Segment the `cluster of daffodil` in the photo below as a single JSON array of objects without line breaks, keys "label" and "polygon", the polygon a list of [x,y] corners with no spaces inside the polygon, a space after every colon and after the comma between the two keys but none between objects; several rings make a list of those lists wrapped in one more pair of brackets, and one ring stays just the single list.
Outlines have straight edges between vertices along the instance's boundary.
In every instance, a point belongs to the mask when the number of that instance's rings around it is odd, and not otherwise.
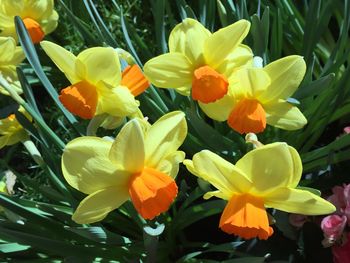
[{"label": "cluster of daffodil", "polygon": [[[149,87],[150,82],[159,88],[173,88],[182,95],[189,96],[197,102],[205,114],[216,121],[226,121],[230,127],[241,134],[263,132],[267,124],[287,130],[301,129],[307,122],[301,111],[286,100],[295,92],[304,76],[306,65],[301,56],[287,56],[263,67],[261,59],[253,57],[252,49],[241,43],[249,32],[250,22],[241,20],[214,33],[210,32],[196,20],[186,19],[175,27],[169,36],[169,53],[153,58],[144,65],[144,75],[138,66],[131,64],[122,70],[118,51],[109,47],[97,47],[86,49],[76,56],[52,42],[42,41],[44,34],[52,31],[56,27],[57,13],[52,9],[53,1],[19,1],[14,5],[12,1],[0,0],[0,17],[17,15],[21,16],[34,42],[39,42],[46,53],[72,84],[61,90],[59,100],[72,113],[84,119],[91,119],[106,114],[110,119],[105,128],[118,126],[126,117],[130,119],[121,129],[114,141],[89,135],[74,139],[66,145],[62,158],[62,170],[65,179],[72,187],[88,195],[79,205],[73,215],[73,220],[81,224],[97,222],[105,218],[107,214],[130,199],[138,212],[144,219],[151,219],[168,210],[179,192],[175,179],[182,161],[190,172],[212,184],[217,189],[204,194],[205,200],[214,196],[228,201],[220,220],[219,227],[224,231],[247,239],[257,237],[265,240],[274,233],[269,224],[266,208],[274,208],[289,212],[313,215],[332,213],[335,209],[333,205],[307,190],[297,187],[302,173],[302,165],[300,157],[296,150],[285,143],[279,142],[263,145],[249,152],[234,165],[208,150],[204,150],[194,155],[192,160],[185,159],[185,153],[178,150],[187,136],[187,126],[184,112],[178,111],[167,113],[151,125],[143,116],[139,108],[140,104],[135,98]],[[1,34],[14,35],[12,19],[1,25]],[[18,54],[6,59],[14,63],[19,63],[23,57]],[[3,134],[2,140],[9,142],[12,138]],[[9,45],[15,50],[14,40],[7,40]],[[3,125],[15,120],[10,116]],[[0,61],[5,60],[4,55],[0,55]]]},{"label": "cluster of daffodil", "polygon": [[[48,34],[55,30],[57,26],[58,15],[54,8],[54,0],[0,0],[0,74],[7,82],[16,93],[21,94],[22,90],[16,71],[16,67],[24,60],[25,56],[21,47],[17,46],[18,40],[15,27],[14,16],[20,16],[24,24],[28,31],[33,43],[38,43]],[[0,149],[6,145],[11,145],[24,140],[28,135],[15,118],[13,114],[4,119],[0,120]],[[9,94],[0,83],[0,93],[4,95],[9,95]],[[30,119],[30,117],[23,108],[20,108],[20,112]]]},{"label": "cluster of daffodil", "polygon": [[242,43],[249,31],[250,23],[245,20],[239,21],[212,34],[202,25],[198,21],[191,19],[186,19],[173,29],[169,38],[169,53],[161,55],[152,59],[146,63],[144,69],[147,76],[154,85],[163,88],[173,88],[182,95],[192,95],[193,100],[197,100],[202,110],[211,118],[218,121],[227,121],[228,125],[233,129],[242,134],[251,132],[258,133],[264,131],[266,124],[288,130],[301,129],[308,122],[298,108],[286,101],[295,91],[304,77],[306,66],[302,56],[289,56],[273,62],[263,67],[259,58],[253,60],[253,54],[250,48]]}]

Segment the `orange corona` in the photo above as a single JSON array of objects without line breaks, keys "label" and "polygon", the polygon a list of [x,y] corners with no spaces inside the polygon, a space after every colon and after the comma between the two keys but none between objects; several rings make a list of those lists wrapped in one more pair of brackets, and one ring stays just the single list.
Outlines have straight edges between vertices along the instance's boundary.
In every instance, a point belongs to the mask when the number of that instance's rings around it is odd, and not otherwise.
[{"label": "orange corona", "polygon": [[129,182],[129,192],[130,196],[135,208],[142,217],[146,219],[152,219],[157,216],[161,213],[166,211],[174,200],[177,194],[178,190],[177,186],[174,180],[168,175],[149,167],[145,167],[141,173],[138,173],[132,176]]},{"label": "orange corona", "polygon": [[195,70],[192,83],[192,98],[195,100],[199,100],[200,102],[207,103],[213,102],[223,97],[227,93],[228,89],[228,82],[225,76],[217,72],[209,66],[204,66]]},{"label": "orange corona", "polygon": [[242,134],[251,132],[255,133],[259,133],[263,131],[266,127],[266,114],[264,109],[260,103],[256,100],[252,99],[243,99],[237,104],[231,112],[229,116],[227,121],[230,127]]},{"label": "orange corona", "polygon": [[246,194],[239,195],[234,195],[229,201],[225,208],[221,217],[219,227],[225,232],[229,234],[235,234],[246,239],[250,239],[256,237],[265,240],[273,234],[273,229],[269,226],[268,217],[264,205],[263,199]]}]

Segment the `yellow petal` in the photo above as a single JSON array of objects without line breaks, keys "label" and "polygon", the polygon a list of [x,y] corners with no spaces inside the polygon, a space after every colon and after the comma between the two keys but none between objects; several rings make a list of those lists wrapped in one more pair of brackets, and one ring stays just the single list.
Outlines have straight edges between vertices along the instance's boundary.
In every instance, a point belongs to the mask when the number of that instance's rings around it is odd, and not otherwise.
[{"label": "yellow petal", "polygon": [[276,188],[283,187],[293,184],[300,179],[301,173],[301,164],[300,157],[297,158],[295,151],[291,151],[289,146],[285,143],[280,143],[278,142],[262,146],[249,152],[245,155],[236,163],[236,167],[245,173],[250,179],[253,184],[253,188],[249,191],[252,195],[263,196],[267,193],[275,190]]},{"label": "yellow petal", "polygon": [[29,137],[28,136],[27,132],[23,129],[20,129],[15,132],[9,135],[6,145],[13,145],[20,142],[25,139]]},{"label": "yellow petal", "polygon": [[104,115],[106,115],[104,120],[103,121],[100,125],[100,127],[103,127],[105,129],[113,130],[117,128],[122,125],[125,120],[125,117],[112,116],[107,114]]},{"label": "yellow petal", "polygon": [[7,142],[9,138],[9,135],[3,135],[5,136],[0,136],[0,149],[1,149],[7,145]]},{"label": "yellow petal", "polygon": [[288,56],[273,62],[264,67],[265,72],[270,76],[271,80],[271,84],[266,91],[263,99],[267,101],[272,101],[278,99],[286,99],[292,95],[296,90],[305,76],[306,66],[305,62],[301,56],[293,55],[292,56]]},{"label": "yellow petal", "polygon": [[15,51],[16,44],[14,39],[10,37],[0,37],[0,63],[3,64],[7,64],[12,58]]},{"label": "yellow petal", "polygon": [[265,73],[263,69],[259,68],[243,68],[234,73],[229,80],[230,84],[230,88],[234,97],[238,100],[243,98],[254,99],[258,99],[261,103],[265,102],[260,99],[261,94],[265,92],[267,88],[270,84],[270,80],[269,76]]},{"label": "yellow petal", "polygon": [[9,0],[3,0],[1,1],[0,2],[0,9],[1,11],[9,16],[14,16],[21,13],[23,10],[25,6],[24,0],[19,0],[15,1]]},{"label": "yellow petal", "polygon": [[[12,65],[7,66],[1,67],[0,68],[1,73],[3,76],[17,93],[20,94],[23,92],[19,81],[18,82],[18,78],[16,70],[16,66]],[[1,85],[0,88],[0,93],[1,93],[5,95],[9,95],[9,94]]]},{"label": "yellow petal", "polygon": [[25,10],[23,10],[23,12],[22,16],[25,17],[29,17],[37,21],[43,19],[45,15],[47,16],[50,11],[50,14],[53,10],[53,0],[26,0],[25,3]]},{"label": "yellow petal", "polygon": [[148,61],[144,66],[144,73],[151,83],[159,87],[164,88],[181,88],[185,87],[189,90],[192,84],[192,77],[194,68],[190,61],[181,53],[168,53],[156,57]]},{"label": "yellow petal", "polygon": [[173,178],[174,178],[177,176],[179,169],[179,164],[182,163],[185,157],[185,153],[181,151],[177,151],[172,154],[169,155],[165,158],[161,160],[155,169],[163,173],[168,175]]},{"label": "yellow petal", "polygon": [[222,98],[214,102],[205,104],[205,103],[198,102],[200,107],[206,115],[215,120],[219,121],[223,121],[227,120],[229,115],[233,108],[235,103],[235,100],[229,89],[229,92]]},{"label": "yellow petal", "polygon": [[79,205],[71,218],[77,223],[82,224],[87,224],[97,222],[102,220],[106,217],[108,213],[117,208],[129,199],[128,187],[109,187],[108,188],[102,189],[91,194],[81,201]]},{"label": "yellow petal", "polygon": [[180,111],[175,111],[164,115],[153,124],[149,129],[145,137],[145,141],[146,161],[145,165],[149,167],[157,167],[160,162],[167,157],[175,152],[181,145],[185,139],[187,132],[187,124],[185,118],[185,114]]},{"label": "yellow petal", "polygon": [[247,20],[241,20],[231,25],[221,29],[212,34],[205,42],[204,47],[204,55],[206,63],[215,69],[219,67],[224,60],[243,40],[249,32],[250,24]]},{"label": "yellow petal", "polygon": [[193,65],[199,65],[204,63],[203,52],[203,47],[205,41],[211,34],[202,24],[195,20],[190,18],[186,18],[171,31],[169,38],[169,52],[178,52],[183,54],[191,61]]},{"label": "yellow petal", "polygon": [[121,169],[129,172],[133,174],[137,173],[142,171],[144,167],[145,154],[144,145],[144,139],[140,124],[138,123],[137,119],[133,119],[123,126],[123,127],[117,136],[110,150],[109,155],[111,161],[115,163]]},{"label": "yellow petal", "polygon": [[227,77],[231,76],[231,74],[242,67],[253,67],[253,55],[252,51],[248,46],[241,44],[240,43],[233,51],[233,52],[228,55],[220,65],[217,69],[217,71],[222,73],[223,74]]},{"label": "yellow petal", "polygon": [[295,130],[300,129],[307,124],[307,120],[298,108],[285,101],[281,100],[276,103],[267,104],[263,105],[266,112],[266,120],[268,124],[273,126],[279,128],[287,130]]},{"label": "yellow petal", "polygon": [[98,88],[99,99],[97,107],[96,114],[108,113],[113,116],[123,117],[131,115],[137,112],[139,103],[131,93],[128,88],[121,86],[112,89],[106,88]]},{"label": "yellow petal", "polygon": [[59,18],[58,14],[54,9],[47,19],[41,21],[41,25],[43,30],[45,33],[46,34],[48,34],[52,32],[57,28],[58,22],[58,18]]},{"label": "yellow petal", "polygon": [[[14,19],[14,17],[10,15],[8,15],[2,12],[0,12],[0,22],[1,20],[0,29],[0,35],[6,37],[11,37],[15,39],[17,41],[18,39],[15,28]],[[2,10],[3,2],[4,1],[0,1],[0,10]],[[14,1],[10,1],[13,3],[14,3]]]},{"label": "yellow petal", "polygon": [[93,47],[95,48],[90,48],[83,51],[77,56],[76,66],[80,76],[92,84],[96,85],[98,87],[104,87],[106,83],[112,87],[116,87],[120,83],[121,79],[121,69],[118,54],[113,48],[109,47]]},{"label": "yellow petal", "polygon": [[77,138],[67,144],[62,155],[62,171],[65,179],[72,187],[87,194],[90,194],[110,186],[127,185],[129,174],[118,170],[115,164],[111,162],[108,155],[113,142],[111,142],[100,138],[87,136],[83,137]]},{"label": "yellow petal", "polygon": [[203,198],[207,200],[208,199],[209,199],[214,196],[221,199],[228,200],[230,197],[226,195],[222,192],[219,190],[215,190],[217,191],[210,191],[204,194],[203,197]]},{"label": "yellow petal", "polygon": [[209,182],[215,187],[222,192],[222,193],[226,198],[224,199],[230,199],[233,194],[245,193],[250,189],[252,184],[248,177],[246,176],[244,172],[227,161],[219,156],[207,150],[204,150],[200,152],[195,154],[192,161],[188,160],[185,160],[184,163],[189,171],[195,175]]},{"label": "yellow petal", "polygon": [[65,75],[69,81],[73,84],[82,79],[77,76],[77,75],[75,71],[75,67],[76,57],[71,53],[62,47],[54,43],[47,41],[43,41],[39,43],[46,53],[56,65]]},{"label": "yellow petal", "polygon": [[333,204],[314,194],[308,191],[296,189],[286,188],[280,188],[273,192],[272,192],[264,198],[264,202],[266,206],[274,208],[287,212],[300,214],[307,215],[318,215],[329,214],[334,213],[336,209]]},{"label": "yellow petal", "polygon": [[302,162],[299,154],[296,149],[290,146],[288,146],[290,154],[291,154],[292,162],[294,166],[293,167],[293,173],[292,171],[293,176],[290,177],[288,182],[287,187],[294,188],[296,188],[300,181],[302,173],[303,168],[302,166]]},{"label": "yellow petal", "polygon": [[15,66],[19,64],[25,59],[25,55],[21,47],[16,47],[12,57],[10,61],[9,62],[10,64],[15,65]]}]

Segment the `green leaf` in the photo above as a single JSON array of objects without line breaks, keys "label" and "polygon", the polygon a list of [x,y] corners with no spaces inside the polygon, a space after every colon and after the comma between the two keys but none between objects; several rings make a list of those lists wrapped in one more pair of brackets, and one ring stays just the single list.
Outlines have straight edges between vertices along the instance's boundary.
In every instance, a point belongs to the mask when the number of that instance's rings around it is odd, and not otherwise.
[{"label": "green leaf", "polygon": [[24,251],[31,247],[26,245],[21,245],[17,243],[8,243],[6,244],[0,244],[0,252],[5,253],[10,253]]},{"label": "green leaf", "polygon": [[[97,38],[91,33],[91,29],[80,19],[70,10],[62,0],[58,0],[59,3],[67,14],[68,18],[72,21],[73,24],[80,34],[83,40],[87,42],[90,46],[98,46],[102,45],[102,44],[99,38]],[[75,5],[77,4],[76,2]]]},{"label": "green leaf", "polygon": [[116,41],[113,37],[111,33],[101,17],[94,4],[91,0],[83,0],[84,4],[89,15],[96,28],[97,29],[100,36],[108,45],[113,47],[117,49],[118,45]]},{"label": "green leaf", "polygon": [[210,201],[207,201],[201,204],[191,206],[186,209],[182,211],[177,213],[175,217],[173,218],[173,222],[171,227],[177,231],[179,231],[184,228],[189,226],[194,223],[205,218],[222,212],[226,204],[227,203],[223,200],[214,200]]}]

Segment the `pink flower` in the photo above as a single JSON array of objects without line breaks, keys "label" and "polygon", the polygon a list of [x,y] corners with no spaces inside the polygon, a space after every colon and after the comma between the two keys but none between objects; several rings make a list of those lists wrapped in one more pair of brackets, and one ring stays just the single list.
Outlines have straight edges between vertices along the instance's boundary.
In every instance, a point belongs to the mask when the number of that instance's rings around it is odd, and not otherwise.
[{"label": "pink flower", "polygon": [[336,186],[332,188],[332,190],[333,194],[326,199],[336,206],[337,210],[337,213],[341,214],[341,210],[344,209],[345,209],[346,205],[344,191],[345,188],[340,186]]},{"label": "pink flower", "polygon": [[348,126],[343,129],[344,133],[349,134],[350,132],[350,126]]},{"label": "pink flower", "polygon": [[350,237],[350,233],[348,233],[347,236],[347,240],[345,240],[343,245],[339,245],[337,244],[332,247],[333,258],[333,262],[336,263],[350,263],[350,243],[349,241]]},{"label": "pink flower", "polygon": [[289,223],[293,226],[298,227],[296,228],[301,228],[306,221],[307,221],[308,217],[306,215],[296,214],[290,214],[289,217]]},{"label": "pink flower", "polygon": [[335,186],[332,190],[333,194],[332,195],[328,197],[328,202],[329,201],[335,205],[337,209],[336,214],[341,215],[345,215],[347,218],[349,227],[350,225],[350,184],[346,185],[345,186],[345,183],[343,187],[339,186]]},{"label": "pink flower", "polygon": [[347,216],[330,215],[322,219],[321,225],[321,229],[323,230],[325,238],[324,242],[324,246],[325,245],[329,243],[331,245],[336,241],[341,238],[344,229],[347,222]]},{"label": "pink flower", "polygon": [[344,185],[343,196],[344,194],[344,201],[346,206],[350,206],[350,184],[346,185]]}]

